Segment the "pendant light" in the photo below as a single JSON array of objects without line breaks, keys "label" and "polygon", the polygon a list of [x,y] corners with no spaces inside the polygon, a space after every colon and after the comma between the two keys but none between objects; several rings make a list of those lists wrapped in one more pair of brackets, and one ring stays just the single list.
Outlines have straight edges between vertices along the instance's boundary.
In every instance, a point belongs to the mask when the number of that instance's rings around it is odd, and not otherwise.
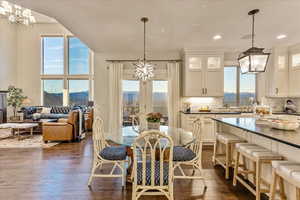
[{"label": "pendant light", "polygon": [[249,12],[248,15],[252,16],[252,35],[251,33],[252,39],[252,47],[247,50],[240,55],[238,59],[238,60],[242,74],[249,73],[256,73],[265,72],[269,57],[270,53],[267,53],[263,52],[264,48],[260,48],[254,47],[254,28],[255,16],[259,11],[259,9],[254,9]]},{"label": "pendant light", "polygon": [[144,24],[144,45],[143,60],[139,59],[139,61],[138,63],[134,63],[135,67],[135,77],[139,80],[146,81],[154,77],[154,72],[153,74],[154,69],[153,65],[151,63],[147,62],[146,57],[146,22],[148,22],[148,18],[144,17],[140,19]]}]

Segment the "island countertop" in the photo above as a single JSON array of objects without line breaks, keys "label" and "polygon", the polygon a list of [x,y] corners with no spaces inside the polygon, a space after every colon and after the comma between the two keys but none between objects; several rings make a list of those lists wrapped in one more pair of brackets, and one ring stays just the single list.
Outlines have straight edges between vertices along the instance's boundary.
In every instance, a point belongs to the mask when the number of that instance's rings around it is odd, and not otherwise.
[{"label": "island countertop", "polygon": [[255,118],[247,118],[240,117],[238,118],[211,118],[219,123],[223,123],[227,125],[235,127],[254,134],[273,140],[288,145],[295,147],[300,149],[300,128],[294,131],[287,131],[274,129],[265,124],[257,123],[257,119]]}]

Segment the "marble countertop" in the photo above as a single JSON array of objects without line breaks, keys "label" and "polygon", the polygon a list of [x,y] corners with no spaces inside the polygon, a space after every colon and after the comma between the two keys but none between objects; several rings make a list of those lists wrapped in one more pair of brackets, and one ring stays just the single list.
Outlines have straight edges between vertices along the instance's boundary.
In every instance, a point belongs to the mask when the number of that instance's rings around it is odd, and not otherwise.
[{"label": "marble countertop", "polygon": [[267,125],[266,124],[256,123],[257,119],[255,118],[247,118],[240,117],[238,118],[211,118],[219,123],[223,123],[243,130],[251,133],[256,134],[269,139],[279,142],[298,148],[300,148],[300,128],[294,131],[289,131],[279,130],[271,128]]},{"label": "marble countertop", "polygon": [[236,112],[234,111],[230,112],[232,111],[226,112],[218,111],[204,112],[192,111],[190,112],[180,111],[181,113],[186,114],[237,114],[248,113],[246,112],[238,112],[238,111]]}]

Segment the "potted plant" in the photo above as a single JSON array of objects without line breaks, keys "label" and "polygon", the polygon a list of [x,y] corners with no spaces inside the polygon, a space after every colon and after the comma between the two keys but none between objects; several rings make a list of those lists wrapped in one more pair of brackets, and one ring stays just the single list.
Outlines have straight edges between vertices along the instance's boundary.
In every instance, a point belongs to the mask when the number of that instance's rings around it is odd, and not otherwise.
[{"label": "potted plant", "polygon": [[149,130],[152,129],[154,129],[159,130],[160,126],[160,121],[162,117],[162,114],[160,113],[151,112],[153,113],[148,113],[146,117],[147,122],[147,126]]},{"label": "potted plant", "polygon": [[17,110],[22,104],[23,100],[27,98],[27,97],[23,95],[23,90],[19,88],[17,88],[13,86],[9,86],[8,91],[8,96],[7,100],[8,106],[14,107],[13,108],[13,116],[10,117],[10,120],[13,121],[18,121],[20,120],[20,116],[17,116]]}]

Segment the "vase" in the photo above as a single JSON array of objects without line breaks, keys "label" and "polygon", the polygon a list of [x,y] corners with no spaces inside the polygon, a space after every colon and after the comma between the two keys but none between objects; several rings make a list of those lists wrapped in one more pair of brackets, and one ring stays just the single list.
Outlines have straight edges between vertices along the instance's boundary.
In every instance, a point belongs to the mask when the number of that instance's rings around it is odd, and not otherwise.
[{"label": "vase", "polygon": [[160,128],[160,122],[147,122],[148,131],[149,130],[159,130]]}]

